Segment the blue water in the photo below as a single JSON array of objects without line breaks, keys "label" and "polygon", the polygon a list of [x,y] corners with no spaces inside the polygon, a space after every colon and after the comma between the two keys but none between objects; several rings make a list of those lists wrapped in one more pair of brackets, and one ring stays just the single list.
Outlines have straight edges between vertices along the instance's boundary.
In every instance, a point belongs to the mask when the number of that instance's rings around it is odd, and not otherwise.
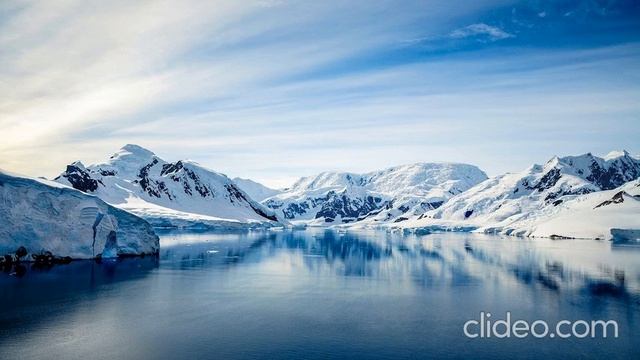
[{"label": "blue water", "polygon": [[[526,239],[462,234],[436,234],[421,236],[405,236],[377,232],[343,233],[322,230],[288,232],[256,232],[239,234],[169,233],[161,235],[161,256],[102,262],[80,261],[47,269],[26,269],[0,274],[0,359],[317,359],[338,358],[391,359],[442,358],[598,358],[619,359],[640,358],[640,251],[634,247],[617,247],[605,241]],[[466,339],[461,328],[467,320],[479,318],[480,311],[490,312],[501,319],[508,310],[517,319],[556,321],[561,319],[578,320],[614,319],[619,324],[619,338]]]}]

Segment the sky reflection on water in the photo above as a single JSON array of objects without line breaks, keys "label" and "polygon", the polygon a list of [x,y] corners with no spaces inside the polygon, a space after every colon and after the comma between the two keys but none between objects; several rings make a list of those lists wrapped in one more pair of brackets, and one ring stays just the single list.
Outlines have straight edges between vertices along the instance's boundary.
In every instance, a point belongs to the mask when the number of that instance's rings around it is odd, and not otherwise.
[{"label": "sky reflection on water", "polygon": [[[550,356],[627,358],[640,352],[633,335],[640,329],[640,251],[633,247],[617,247],[606,241],[528,239],[462,234],[405,235],[376,232],[339,232],[314,229],[305,231],[230,233],[166,233],[161,235],[161,256],[96,263],[85,260],[49,269],[28,269],[21,278],[9,273],[0,277],[0,352],[10,358],[49,358],[53,355],[77,358],[165,358],[173,356],[180,358],[301,358],[399,358],[464,356],[491,358],[498,352],[504,357],[525,356],[533,352]],[[562,319],[614,319],[620,323],[620,339],[573,339],[475,340],[462,337],[462,323],[477,316],[482,310],[502,316],[507,310],[520,319],[555,321]]]}]

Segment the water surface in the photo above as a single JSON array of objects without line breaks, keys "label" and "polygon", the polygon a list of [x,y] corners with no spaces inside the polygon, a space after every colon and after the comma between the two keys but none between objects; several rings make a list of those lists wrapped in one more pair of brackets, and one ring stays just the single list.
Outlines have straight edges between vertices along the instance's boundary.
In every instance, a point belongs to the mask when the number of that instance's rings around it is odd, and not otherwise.
[{"label": "water surface", "polygon": [[[161,235],[161,256],[101,262],[81,261],[64,266],[0,274],[0,354],[1,358],[40,359],[180,359],[187,358],[246,359],[357,358],[370,359],[459,358],[533,358],[545,357],[629,359],[640,355],[637,335],[640,331],[640,251],[633,247],[619,247],[605,241],[528,239],[464,234],[436,234],[415,237],[377,232],[346,232],[312,230],[287,232],[215,233],[168,233]],[[516,318],[545,321],[614,319],[619,323],[619,338],[595,339],[467,339],[461,328],[468,319],[477,319],[481,310],[502,318],[507,310]]]}]

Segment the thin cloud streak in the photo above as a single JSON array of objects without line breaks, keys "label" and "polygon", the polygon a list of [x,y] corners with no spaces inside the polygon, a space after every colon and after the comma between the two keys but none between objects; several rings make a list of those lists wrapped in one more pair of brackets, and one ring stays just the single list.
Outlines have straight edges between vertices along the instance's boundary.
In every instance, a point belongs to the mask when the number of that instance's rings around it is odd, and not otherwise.
[{"label": "thin cloud streak", "polygon": [[449,37],[456,39],[466,38],[471,37],[480,37],[483,39],[487,39],[490,41],[497,41],[513,37],[515,36],[497,27],[488,25],[483,23],[479,23],[475,24],[472,24],[462,28],[457,29],[453,31],[449,34]]}]

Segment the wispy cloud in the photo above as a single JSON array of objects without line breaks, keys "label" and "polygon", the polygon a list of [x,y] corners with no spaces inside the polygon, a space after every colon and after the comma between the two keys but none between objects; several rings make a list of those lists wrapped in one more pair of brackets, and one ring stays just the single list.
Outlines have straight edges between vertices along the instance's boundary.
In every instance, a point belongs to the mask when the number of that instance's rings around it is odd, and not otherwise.
[{"label": "wispy cloud", "polygon": [[[503,42],[512,33],[487,25],[501,22],[482,19],[478,15],[505,4],[505,0],[473,2],[462,8],[447,1],[415,2],[358,1],[354,2],[237,1],[129,1],[91,2],[70,0],[0,3],[0,168],[36,175],[56,175],[70,160],[99,161],[126,142],[141,143],[169,159],[188,157],[233,176],[249,177],[281,185],[283,180],[325,169],[364,170],[413,161],[447,160],[477,163],[492,172],[517,169],[542,157],[536,144],[543,142],[561,152],[630,147],[640,135],[637,123],[640,44],[547,51],[529,48],[517,37]],[[477,47],[453,49],[438,43],[427,49],[419,43],[398,47],[398,39],[444,35]],[[496,49],[491,46],[513,43],[513,48]],[[612,76],[612,69],[625,72],[626,76]]]},{"label": "wispy cloud", "polygon": [[477,24],[472,24],[465,27],[454,30],[449,35],[450,38],[457,39],[465,38],[474,37],[484,40],[495,41],[510,38],[515,36],[497,27],[488,25],[483,23],[475,23]]}]

